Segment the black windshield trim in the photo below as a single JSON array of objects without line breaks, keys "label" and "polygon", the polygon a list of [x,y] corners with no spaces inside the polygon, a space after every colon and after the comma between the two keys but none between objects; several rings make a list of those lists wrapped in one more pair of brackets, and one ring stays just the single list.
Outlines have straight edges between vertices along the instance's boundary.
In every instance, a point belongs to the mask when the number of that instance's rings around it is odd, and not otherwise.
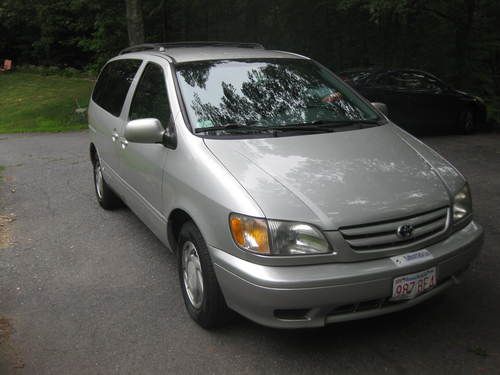
[{"label": "black windshield trim", "polygon": [[328,121],[317,121],[298,123],[292,123],[279,126],[251,125],[230,123],[225,125],[202,128],[196,128],[194,133],[204,133],[214,131],[281,131],[285,132],[292,131],[311,131],[315,132],[328,131],[336,128],[355,125],[381,125],[381,123],[375,119],[372,120],[368,119],[362,119],[360,120]]}]

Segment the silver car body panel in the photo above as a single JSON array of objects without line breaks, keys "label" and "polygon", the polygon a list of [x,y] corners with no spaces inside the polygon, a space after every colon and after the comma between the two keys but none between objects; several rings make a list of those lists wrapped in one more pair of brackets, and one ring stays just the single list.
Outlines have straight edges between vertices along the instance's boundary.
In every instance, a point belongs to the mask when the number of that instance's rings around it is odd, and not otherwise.
[{"label": "silver car body panel", "polygon": [[276,58],[295,58],[306,59],[306,57],[288,52],[256,49],[252,49],[229,47],[214,47],[208,46],[206,47],[181,47],[169,48],[166,52],[166,54],[178,63],[190,62],[192,61],[215,60],[237,59]]},{"label": "silver car body panel", "polygon": [[[396,134],[392,130],[392,126],[386,125],[361,130],[300,136],[252,139],[205,139],[206,144],[258,202],[267,218],[309,222],[325,230],[335,230],[342,226],[358,225],[382,220],[389,220],[450,205],[449,195],[440,178],[425,161]],[[276,194],[277,184],[286,190],[288,194]],[[272,180],[259,177],[266,173]],[[249,169],[249,163],[256,166]]]},{"label": "silver car body panel", "polygon": [[[173,250],[177,245],[169,242],[167,227],[173,213],[182,211],[191,217],[200,230],[210,250],[219,283],[229,306],[254,320],[267,325],[282,327],[316,326],[340,319],[355,318],[360,315],[332,318],[323,310],[317,310],[317,305],[330,308],[355,298],[387,297],[390,278],[432,265],[426,264],[403,270],[391,267],[389,257],[419,248],[429,249],[435,258],[433,264],[439,264],[439,276],[454,274],[467,266],[479,248],[483,230],[474,222],[461,229],[452,227],[449,215],[452,197],[465,183],[463,176],[449,163],[425,145],[393,124],[358,130],[312,135],[251,139],[209,139],[193,134],[182,111],[182,102],[178,95],[172,62],[237,58],[305,58],[285,52],[236,48],[177,48],[167,51],[169,55],[155,52],[129,53],[113,59],[139,59],[143,61],[131,85],[120,115],[115,118],[91,100],[89,107],[90,141],[96,149],[102,165],[105,180],[166,246]],[[242,250],[233,242],[227,219],[232,212],[258,217],[305,222],[321,228],[334,248],[334,253],[322,255],[277,257],[258,255]],[[159,144],[130,143],[122,136],[133,94],[147,62],[154,62],[163,68],[178,145],[174,150]],[[376,225],[381,221],[395,221],[418,216],[437,209],[447,210],[446,227],[442,233],[423,242],[374,251],[358,251],[352,248],[339,229],[362,225]],[[284,322],[273,315],[273,310],[281,308],[300,308],[307,305],[314,309],[314,319],[295,322]],[[453,263],[453,267],[445,266],[445,260]]]}]

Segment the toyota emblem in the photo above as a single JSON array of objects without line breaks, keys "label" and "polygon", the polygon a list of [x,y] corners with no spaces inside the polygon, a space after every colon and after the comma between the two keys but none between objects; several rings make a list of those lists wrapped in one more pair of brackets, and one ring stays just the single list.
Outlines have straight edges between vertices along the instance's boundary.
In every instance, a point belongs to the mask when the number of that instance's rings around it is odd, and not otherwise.
[{"label": "toyota emblem", "polygon": [[399,226],[397,229],[397,233],[398,237],[403,238],[408,238],[412,236],[413,230],[414,229],[412,225],[410,224],[406,224]]}]

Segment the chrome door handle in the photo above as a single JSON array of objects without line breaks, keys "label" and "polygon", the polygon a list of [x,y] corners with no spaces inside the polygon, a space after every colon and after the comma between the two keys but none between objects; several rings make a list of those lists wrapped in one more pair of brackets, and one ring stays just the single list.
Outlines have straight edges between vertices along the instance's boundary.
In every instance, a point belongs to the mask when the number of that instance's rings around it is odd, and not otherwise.
[{"label": "chrome door handle", "polygon": [[121,148],[124,149],[125,149],[128,144],[128,141],[124,138],[119,138],[121,144]]},{"label": "chrome door handle", "polygon": [[116,130],[114,130],[111,135],[112,141],[114,144],[116,141],[119,137],[119,136]]}]

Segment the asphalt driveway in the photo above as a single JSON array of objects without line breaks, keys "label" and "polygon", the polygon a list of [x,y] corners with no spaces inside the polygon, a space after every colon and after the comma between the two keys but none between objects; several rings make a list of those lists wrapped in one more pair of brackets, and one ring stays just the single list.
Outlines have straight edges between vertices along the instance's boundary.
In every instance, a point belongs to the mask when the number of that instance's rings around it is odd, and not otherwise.
[{"label": "asphalt driveway", "polygon": [[12,243],[0,247],[0,373],[79,374],[239,373],[305,374],[322,373],[444,374],[500,373],[500,133],[431,137],[424,140],[456,165],[470,179],[477,221],[485,226],[486,238],[482,254],[461,285],[421,306],[396,314],[367,320],[333,325],[322,329],[295,331],[284,331],[265,328],[238,317],[232,324],[215,332],[204,331],[191,321],[184,309],[176,274],[175,259],[143,224],[127,209],[109,212],[100,209],[94,198],[86,132],[60,134],[0,136],[0,165],[6,166],[3,184],[0,188],[0,215],[5,219],[1,222]]}]

